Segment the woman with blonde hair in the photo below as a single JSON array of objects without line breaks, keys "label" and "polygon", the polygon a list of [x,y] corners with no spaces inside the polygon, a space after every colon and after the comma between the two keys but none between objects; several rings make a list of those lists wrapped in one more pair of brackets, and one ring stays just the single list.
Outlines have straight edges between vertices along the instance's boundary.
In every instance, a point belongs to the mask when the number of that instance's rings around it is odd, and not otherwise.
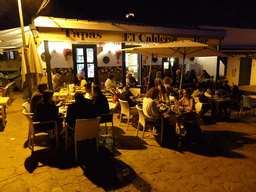
[{"label": "woman with blonde hair", "polygon": [[84,76],[81,74],[77,74],[76,78],[77,76],[77,78],[80,82],[80,90],[85,90],[85,84],[87,84],[87,81],[86,81]]}]

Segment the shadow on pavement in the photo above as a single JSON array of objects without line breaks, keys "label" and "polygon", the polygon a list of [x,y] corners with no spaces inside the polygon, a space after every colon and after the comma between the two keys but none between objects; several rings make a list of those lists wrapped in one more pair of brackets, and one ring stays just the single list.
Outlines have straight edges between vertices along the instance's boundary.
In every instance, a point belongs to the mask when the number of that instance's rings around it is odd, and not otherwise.
[{"label": "shadow on pavement", "polygon": [[204,133],[203,142],[197,144],[184,142],[181,147],[176,150],[181,151],[188,151],[192,152],[196,154],[213,157],[218,156],[220,156],[230,158],[246,158],[246,156],[236,151],[237,149],[242,148],[246,145],[250,144],[254,144],[256,143],[256,139],[249,138],[247,134],[239,132],[227,131],[213,131],[205,130]]},{"label": "shadow on pavement", "polygon": [[[96,140],[89,140],[87,141],[83,141],[78,143],[78,161],[76,164],[75,160],[74,149],[70,147],[68,151],[60,150],[53,146],[45,149],[35,151],[31,156],[26,159],[25,163],[25,167],[27,171],[31,173],[37,168],[40,162],[44,166],[56,167],[62,169],[67,169],[79,166],[83,169],[85,177],[86,177],[95,184],[101,187],[106,191],[118,189],[130,184],[139,178],[133,169],[128,165],[120,160],[116,159],[113,153],[106,148],[102,146],[99,147],[99,153],[97,156],[95,145]],[[146,182],[140,179],[144,186],[151,187]]]}]

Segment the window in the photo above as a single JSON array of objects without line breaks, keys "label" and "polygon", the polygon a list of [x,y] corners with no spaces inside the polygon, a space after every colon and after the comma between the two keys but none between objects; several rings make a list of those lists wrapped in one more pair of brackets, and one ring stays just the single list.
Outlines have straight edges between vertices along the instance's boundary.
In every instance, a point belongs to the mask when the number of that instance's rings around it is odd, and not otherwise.
[{"label": "window", "polygon": [[6,56],[7,60],[14,60],[15,59],[14,55],[14,51],[8,51],[7,53],[6,51]]}]

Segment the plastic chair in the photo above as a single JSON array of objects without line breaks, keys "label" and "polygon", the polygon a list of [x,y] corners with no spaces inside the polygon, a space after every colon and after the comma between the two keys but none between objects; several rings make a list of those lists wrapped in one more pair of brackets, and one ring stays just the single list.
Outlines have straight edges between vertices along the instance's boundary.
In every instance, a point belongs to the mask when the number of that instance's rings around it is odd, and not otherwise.
[{"label": "plastic chair", "polygon": [[[96,143],[97,153],[98,155],[99,142],[98,144],[99,128],[101,117],[96,117],[98,118],[90,119],[76,119],[76,123],[75,128],[70,127],[67,123],[66,126],[66,138],[69,138],[68,137],[68,129],[70,129],[74,131],[74,135],[75,149],[75,158],[76,162],[78,161],[77,144],[78,141],[84,141],[84,140],[96,138]],[[67,139],[66,140],[66,147],[67,145]]]},{"label": "plastic chair", "polygon": [[[33,154],[34,150],[34,144],[35,134],[39,133],[48,132],[49,132],[51,137],[51,131],[55,131],[56,141],[56,145],[58,148],[58,138],[57,123],[55,121],[39,122],[33,122],[32,118],[31,117],[31,113],[26,112],[26,109],[24,109],[22,113],[27,119],[29,123],[28,140],[28,146],[32,151]],[[35,125],[45,125],[45,127],[48,127],[49,129],[41,131],[36,131],[35,129]],[[49,128],[49,126],[50,125],[54,125],[54,127],[52,128]]]},{"label": "plastic chair", "polygon": [[22,104],[22,107],[27,111],[25,112],[30,113],[30,106],[29,102],[26,102]]},{"label": "plastic chair", "polygon": [[135,96],[142,94],[141,93],[141,88],[130,88],[131,93]]},{"label": "plastic chair", "polygon": [[241,105],[240,112],[242,115],[243,113],[243,111],[245,107],[250,109],[251,115],[254,115],[254,108],[256,108],[256,106],[253,102],[252,98],[248,96],[244,95],[242,95]]},{"label": "plastic chair", "polygon": [[129,127],[129,122],[131,114],[132,115],[129,104],[127,103],[129,102],[119,99],[119,102],[121,106],[121,109],[119,122],[119,126],[121,126],[121,122],[122,114],[127,116],[128,117],[127,124],[127,131]]},{"label": "plastic chair", "polygon": [[[147,121],[142,109],[137,105],[136,104],[136,108],[137,110],[139,115],[139,119],[138,124],[136,137],[138,137],[139,127],[140,123],[141,124],[143,128],[143,132],[141,140],[142,143],[144,135],[145,131],[145,128],[147,124],[150,124],[150,126],[154,126],[156,123],[156,121]],[[163,130],[163,120],[161,117],[162,122],[161,123],[161,142],[162,144]]]}]

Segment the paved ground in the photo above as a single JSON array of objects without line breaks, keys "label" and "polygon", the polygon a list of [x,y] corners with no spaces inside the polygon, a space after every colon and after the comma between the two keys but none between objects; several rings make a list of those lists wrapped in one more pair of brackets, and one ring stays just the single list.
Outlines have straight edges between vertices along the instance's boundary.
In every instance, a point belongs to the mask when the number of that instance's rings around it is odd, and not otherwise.
[{"label": "paved ground", "polygon": [[[240,121],[224,122],[200,126],[205,133],[204,139],[206,143],[200,147],[193,145],[187,146],[181,151],[176,151],[172,149],[160,147],[158,143],[154,139],[147,137],[142,144],[136,136],[136,129],[130,125],[128,132],[124,123],[119,128],[116,116],[114,117],[115,121],[115,126],[113,130],[108,129],[108,134],[101,138],[101,144],[99,156],[95,156],[94,152],[85,148],[80,145],[80,154],[81,160],[79,164],[74,163],[74,155],[71,144],[68,153],[54,148],[54,141],[49,141],[48,136],[43,135],[36,138],[36,144],[42,147],[35,147],[36,152],[31,157],[31,151],[27,146],[27,139],[28,123],[21,113],[22,109],[21,105],[24,101],[22,93],[14,93],[15,100],[7,109],[7,126],[1,129],[0,136],[1,152],[0,165],[0,191],[22,192],[37,191],[51,191],[58,192],[65,191],[69,192],[76,191],[186,191],[214,191],[218,192],[225,191],[255,191],[256,185],[256,120],[247,116],[239,116]],[[87,143],[80,144],[89,148],[93,143]],[[105,135],[105,129],[101,126],[101,133]],[[115,140],[111,139],[114,134]]]}]

